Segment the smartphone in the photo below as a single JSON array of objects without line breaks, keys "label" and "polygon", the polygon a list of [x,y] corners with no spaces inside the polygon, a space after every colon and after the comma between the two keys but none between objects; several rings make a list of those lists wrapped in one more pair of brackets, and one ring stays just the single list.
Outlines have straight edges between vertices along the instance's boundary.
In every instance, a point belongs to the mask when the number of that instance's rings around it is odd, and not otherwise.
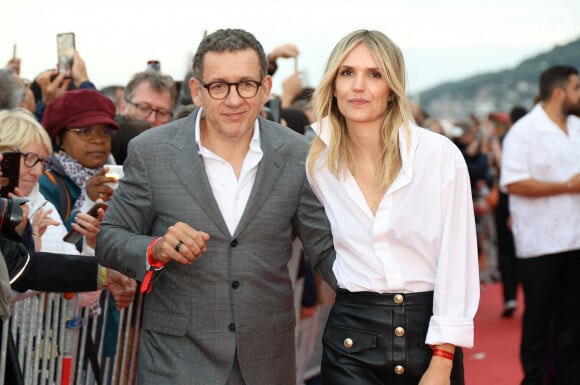
[{"label": "smartphone", "polygon": [[[63,237],[63,241],[70,243],[76,244],[82,237],[83,235],[72,229]],[[87,213],[89,215],[95,218],[98,216],[98,209],[100,208],[107,209],[108,205],[101,200],[98,200],[91,208]]]},{"label": "smartphone", "polygon": [[20,165],[20,161],[21,153],[17,151],[10,151],[8,152],[2,152],[3,158],[1,162],[2,177],[0,177],[0,186],[1,184],[0,193],[1,197],[7,198],[9,192],[14,192],[14,188],[18,186]]},{"label": "smartphone", "polygon": [[66,78],[72,78],[72,72],[73,56],[75,48],[75,34],[71,32],[66,33],[61,33],[57,34],[57,49],[58,63],[57,67],[59,73],[65,73]]},{"label": "smartphone", "polygon": [[155,60],[149,60],[147,63],[147,71],[159,72],[161,71],[160,62],[161,61]]}]

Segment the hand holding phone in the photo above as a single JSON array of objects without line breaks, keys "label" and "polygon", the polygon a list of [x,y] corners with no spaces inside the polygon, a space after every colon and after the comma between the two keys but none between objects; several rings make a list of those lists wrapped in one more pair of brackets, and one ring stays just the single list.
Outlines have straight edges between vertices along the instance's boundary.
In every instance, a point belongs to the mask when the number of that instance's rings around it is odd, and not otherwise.
[{"label": "hand holding phone", "polygon": [[[84,236],[72,228],[63,238],[63,241],[75,244]],[[103,200],[99,199],[96,202],[87,213],[89,215],[94,218],[98,218],[98,210],[101,208],[106,210],[108,206]]]}]

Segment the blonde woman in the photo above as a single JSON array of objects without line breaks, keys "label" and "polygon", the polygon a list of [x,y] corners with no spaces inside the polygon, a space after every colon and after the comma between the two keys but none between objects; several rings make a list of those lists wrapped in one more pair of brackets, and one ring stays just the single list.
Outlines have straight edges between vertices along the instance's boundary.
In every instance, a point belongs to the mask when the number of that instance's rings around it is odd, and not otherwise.
[{"label": "blonde woman", "polygon": [[[0,111],[0,147],[2,151],[19,151],[21,155],[21,161],[18,187],[25,198],[29,199],[30,212],[29,217],[33,231],[36,251],[72,254],[80,254],[74,245],[63,241],[63,236],[68,232],[53,204],[40,193],[38,181],[49,164],[48,158],[52,155],[52,146],[50,138],[44,129],[31,114],[23,109],[8,111]],[[94,248],[99,225],[99,220],[86,214],[80,214],[75,220],[83,225],[80,227],[76,222],[71,226],[88,237],[88,246]]]},{"label": "blonde woman", "polygon": [[[40,193],[38,181],[49,164],[48,159],[52,152],[52,147],[50,139],[46,131],[31,114],[23,109],[0,111],[0,150],[5,151],[19,151],[21,155],[21,161],[18,187],[23,196],[28,199],[29,211],[28,217],[32,227],[33,238],[35,245],[35,251],[74,255],[81,254],[73,244],[64,242],[63,238],[67,230],[55,206]],[[71,226],[85,236],[86,240],[85,245],[90,246],[82,254],[92,255],[99,226],[99,220],[84,213],[79,213]],[[79,293],[78,300],[78,306],[83,307],[93,304],[99,298],[100,290],[95,291]]]},{"label": "blonde woman", "polygon": [[307,165],[308,177],[330,220],[336,252],[333,269],[338,285],[335,302],[329,316],[323,338],[322,383],[335,385],[416,384],[464,384],[461,347],[473,347],[473,319],[479,302],[479,280],[475,228],[468,171],[461,154],[449,139],[414,125],[405,92],[405,67],[400,49],[383,32],[360,30],[351,33],[338,42],[331,54],[324,75],[314,95],[314,112],[318,119],[314,127],[316,135],[311,148]]}]

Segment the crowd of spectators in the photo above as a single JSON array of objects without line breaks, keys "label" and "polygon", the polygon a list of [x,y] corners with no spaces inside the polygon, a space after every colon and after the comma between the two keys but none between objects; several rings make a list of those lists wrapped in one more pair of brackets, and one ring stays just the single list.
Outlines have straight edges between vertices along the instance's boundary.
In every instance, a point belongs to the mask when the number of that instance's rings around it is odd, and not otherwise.
[{"label": "crowd of spectators", "polygon": [[[124,85],[108,85],[98,88],[90,79],[87,62],[75,50],[71,78],[53,69],[40,73],[31,81],[20,78],[20,60],[16,58],[10,60],[0,72],[0,146],[3,151],[21,151],[24,157],[24,166],[21,170],[19,190],[14,193],[29,199],[30,211],[27,216],[34,236],[34,251],[94,256],[95,239],[105,209],[99,209],[96,216],[87,215],[88,210],[98,202],[114,199],[114,189],[109,185],[116,180],[107,175],[108,165],[123,164],[130,140],[144,131],[186,116],[195,108],[189,90],[190,72],[186,73],[183,82],[177,82],[169,75],[152,70],[140,70]],[[516,298],[518,279],[517,267],[507,194],[499,189],[499,180],[502,163],[502,142],[511,125],[527,112],[523,106],[505,106],[505,110],[491,113],[487,116],[447,117],[433,117],[419,105],[414,104],[414,118],[418,125],[447,137],[456,144],[464,155],[470,175],[477,229],[481,280],[502,280],[505,306],[500,316],[511,317],[518,305]],[[263,117],[276,120],[311,139],[310,124],[315,121],[310,103],[314,88],[309,84],[304,84],[300,70],[284,79],[273,78],[281,83],[282,94],[271,96],[271,101],[264,106]],[[320,297],[322,283],[301,259],[299,272],[306,280],[304,287],[302,317],[309,317],[317,304],[333,300]],[[278,60],[291,59],[299,55],[299,49],[291,43],[274,48],[268,55],[270,76],[275,74]],[[80,306],[93,306],[99,312],[99,291],[81,295]],[[68,243],[62,240],[66,232],[75,230],[82,236],[78,243]],[[132,296],[135,291],[133,286],[125,291]],[[128,304],[122,299],[117,308]]]}]

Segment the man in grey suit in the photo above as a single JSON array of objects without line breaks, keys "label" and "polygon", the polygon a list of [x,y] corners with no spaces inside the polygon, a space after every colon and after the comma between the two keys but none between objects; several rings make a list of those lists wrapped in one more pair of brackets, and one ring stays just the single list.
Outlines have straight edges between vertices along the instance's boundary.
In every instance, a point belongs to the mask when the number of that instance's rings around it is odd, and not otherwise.
[{"label": "man in grey suit", "polygon": [[[305,163],[308,146],[306,139],[287,128],[258,117],[269,96],[273,80],[267,74],[268,63],[263,48],[253,35],[245,31],[226,29],[210,34],[201,42],[193,61],[193,77],[190,81],[192,97],[199,108],[187,117],[146,132],[131,141],[122,179],[101,226],[97,244],[97,257],[101,263],[142,281],[142,287],[151,290],[145,299],[138,371],[138,385],[161,384],[295,385],[296,378],[294,338],[295,316],[292,285],[287,266],[294,237],[299,236],[315,269],[334,287],[335,280],[331,270],[335,255],[329,225],[322,207],[312,192],[306,178]],[[150,282],[152,269],[159,269]]]}]

